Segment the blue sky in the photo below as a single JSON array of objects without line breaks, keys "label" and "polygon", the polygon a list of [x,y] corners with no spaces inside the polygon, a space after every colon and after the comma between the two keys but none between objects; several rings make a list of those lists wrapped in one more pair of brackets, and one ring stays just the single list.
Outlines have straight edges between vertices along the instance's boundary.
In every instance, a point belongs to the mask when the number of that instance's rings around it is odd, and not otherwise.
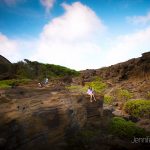
[{"label": "blue sky", "polygon": [[141,56],[141,54],[150,50],[150,46],[149,42],[150,36],[150,0],[83,0],[79,1],[71,0],[0,0],[0,54],[4,56],[13,62],[25,59],[35,60],[40,62],[57,64],[78,70],[87,69],[93,69],[111,65],[120,62],[125,61],[132,58]]}]

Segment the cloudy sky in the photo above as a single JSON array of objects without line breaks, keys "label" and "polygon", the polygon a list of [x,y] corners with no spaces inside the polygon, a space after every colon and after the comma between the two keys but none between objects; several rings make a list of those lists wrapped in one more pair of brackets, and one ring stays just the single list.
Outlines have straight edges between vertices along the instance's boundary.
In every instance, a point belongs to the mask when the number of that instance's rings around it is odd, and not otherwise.
[{"label": "cloudy sky", "polygon": [[0,0],[0,54],[7,58],[12,62],[16,62],[24,59],[65,66],[76,70],[89,69],[93,69],[111,65],[136,57],[140,57],[142,53],[150,51],[150,0],[82,0],[78,1],[72,0]]}]

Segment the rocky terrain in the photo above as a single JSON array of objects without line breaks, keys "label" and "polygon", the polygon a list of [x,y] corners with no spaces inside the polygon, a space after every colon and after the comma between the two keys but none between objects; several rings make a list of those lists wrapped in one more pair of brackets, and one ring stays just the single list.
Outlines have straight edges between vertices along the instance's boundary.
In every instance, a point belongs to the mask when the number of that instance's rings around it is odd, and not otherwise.
[{"label": "rocky terrain", "polygon": [[47,149],[54,145],[62,139],[68,131],[71,132],[71,130],[75,132],[84,126],[87,121],[89,117],[95,117],[99,116],[98,107],[95,102],[95,105],[89,106],[90,103],[88,99],[90,98],[85,95],[80,95],[76,93],[69,93],[64,90],[59,91],[54,91],[47,88],[42,89],[40,88],[32,88],[16,87],[18,88],[1,91],[0,108],[0,115],[1,119],[0,126],[0,144],[1,148],[8,149]]},{"label": "rocky terrain", "polygon": [[[63,78],[57,82],[49,81],[49,84],[44,87],[39,87],[36,81],[24,86],[20,85],[18,87],[5,89],[0,89],[0,148],[4,150],[47,150],[51,149],[56,150],[71,150],[69,149],[78,150],[122,150],[120,149],[128,150],[137,149],[135,150],[145,149],[149,149],[150,144],[142,144],[140,143],[134,144],[130,141],[126,139],[121,139],[109,133],[109,124],[113,116],[121,116],[128,120],[131,120],[148,131],[150,128],[150,121],[148,118],[144,123],[144,120],[138,120],[137,118],[133,118],[127,114],[122,114],[121,106],[120,102],[116,100],[112,105],[103,105],[104,99],[104,94],[111,95],[111,96],[115,94],[115,90],[120,88],[127,89],[132,93],[134,99],[140,98],[149,99],[148,93],[150,89],[150,52],[142,54],[142,57],[133,59],[126,62],[95,70],[86,70],[82,71],[80,76],[72,78]],[[85,83],[93,80],[93,76],[101,78],[108,86],[102,94],[95,93],[97,101],[92,103],[89,100],[89,96],[84,92],[72,92],[67,89],[65,85],[79,85],[84,87]]]},{"label": "rocky terrain", "polygon": [[97,76],[101,78],[107,83],[108,87],[108,89],[104,92],[107,94],[113,94],[113,93],[116,89],[121,88],[128,89],[134,95],[133,98],[147,98],[147,92],[149,92],[150,90],[150,52],[146,52],[148,53],[143,53],[141,57],[132,59],[118,64],[103,68],[94,70],[87,70],[81,71],[81,77],[80,79],[76,79],[76,83],[77,81],[80,85],[82,81],[83,82],[91,81],[93,76]]}]

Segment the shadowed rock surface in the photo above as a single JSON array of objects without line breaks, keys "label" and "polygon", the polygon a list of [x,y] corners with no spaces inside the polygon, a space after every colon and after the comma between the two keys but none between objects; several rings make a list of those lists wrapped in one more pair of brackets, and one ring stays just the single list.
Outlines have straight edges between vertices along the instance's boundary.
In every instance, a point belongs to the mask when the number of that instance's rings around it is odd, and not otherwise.
[{"label": "shadowed rock surface", "polygon": [[[27,89],[19,88],[6,90],[4,96],[1,96],[0,113],[1,120],[0,125],[0,131],[1,135],[0,136],[1,142],[0,146],[7,150],[19,149],[28,150],[36,149],[38,150],[51,148],[49,147],[53,145],[66,136],[65,135],[68,130],[69,134],[72,129],[76,132],[77,131],[84,126],[88,119],[89,118],[99,117],[98,107],[99,107],[97,102],[90,104],[88,96],[84,95],[69,93],[66,91],[55,92],[45,89],[33,89],[29,88]],[[18,92],[21,90],[23,92]]]},{"label": "shadowed rock surface", "polygon": [[0,56],[0,80],[6,79],[9,78],[9,77],[11,73],[11,62],[1,55]]}]

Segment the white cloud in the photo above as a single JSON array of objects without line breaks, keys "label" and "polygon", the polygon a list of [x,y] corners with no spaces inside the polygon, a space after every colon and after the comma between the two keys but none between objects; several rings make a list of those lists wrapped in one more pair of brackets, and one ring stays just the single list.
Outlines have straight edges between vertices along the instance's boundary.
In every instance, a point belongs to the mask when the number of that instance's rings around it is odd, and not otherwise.
[{"label": "white cloud", "polygon": [[41,4],[46,8],[46,12],[50,12],[49,11],[53,6],[55,2],[55,0],[40,0]]},{"label": "white cloud", "polygon": [[54,18],[49,24],[45,25],[43,32],[41,35],[43,38],[48,39],[56,39],[71,40],[75,40],[84,39],[90,35],[91,37],[91,34],[105,30],[105,26],[103,25],[101,21],[92,10],[78,2],[77,2],[72,5],[62,4],[64,5],[62,5],[65,10],[66,11],[64,15],[57,18]]},{"label": "white cloud", "polygon": [[19,57],[20,59],[19,50],[19,44],[14,40],[9,39],[9,38],[1,33],[0,34],[0,54],[9,59],[13,61],[18,61]]},{"label": "white cloud", "polygon": [[131,33],[127,35],[123,35],[114,39],[113,40],[111,44],[110,44],[108,48],[109,50],[106,55],[106,60],[109,60],[105,63],[108,65],[109,65],[120,62],[125,61],[132,58],[139,57],[141,56],[139,55],[146,51],[150,51],[150,41],[149,43],[150,35],[150,27],[144,29],[136,31],[135,33]]},{"label": "white cloud", "polygon": [[[99,38],[103,31],[107,30],[106,29],[102,22],[91,9],[86,6],[82,5],[80,2],[76,2],[71,5],[64,4],[62,5],[65,10],[65,12],[62,16],[55,18],[46,25],[43,29],[43,31],[40,36],[39,43],[38,41],[36,56],[35,54],[32,58],[46,62],[50,63],[59,64],[69,67],[77,69],[81,69],[85,68],[85,66],[93,68],[95,60],[93,60],[94,55],[98,55],[101,51],[101,50],[96,41],[97,35]],[[89,65],[86,65],[88,61]]]},{"label": "white cloud", "polygon": [[136,25],[140,24],[145,25],[148,23],[150,23],[150,12],[148,12],[147,15],[143,16],[139,16],[127,17],[127,21],[131,23]]},{"label": "white cloud", "polygon": [[[23,40],[11,40],[6,36],[0,33],[0,53],[11,61],[16,61],[27,58],[33,61],[34,60],[45,63],[51,63],[61,65],[78,70],[91,68],[92,69],[110,65],[124,61],[133,58],[138,57],[144,52],[150,50],[150,41],[149,43],[150,35],[150,27],[146,27],[141,30],[137,30],[134,32],[125,35],[121,35],[117,37],[113,36],[110,40],[106,40],[106,33],[107,29],[100,18],[88,7],[84,5],[79,2],[76,2],[71,5],[63,4],[62,6],[65,10],[64,14],[58,17],[53,19],[47,24],[43,28],[43,30],[37,39]],[[107,32],[107,36],[109,35]]]}]

